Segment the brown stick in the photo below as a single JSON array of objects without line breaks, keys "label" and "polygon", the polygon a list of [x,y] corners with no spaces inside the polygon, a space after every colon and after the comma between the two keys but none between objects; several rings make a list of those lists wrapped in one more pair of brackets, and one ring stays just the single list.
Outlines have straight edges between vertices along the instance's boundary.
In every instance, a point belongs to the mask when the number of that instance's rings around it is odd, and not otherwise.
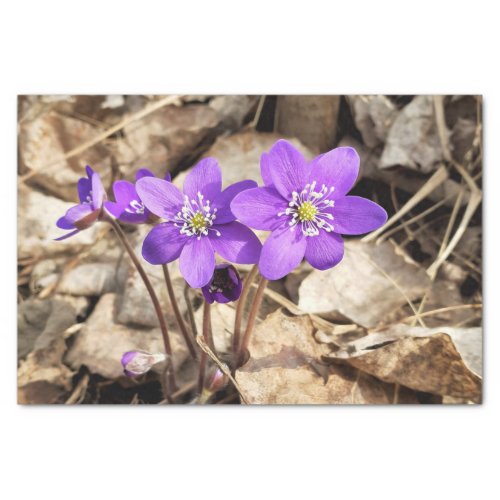
[{"label": "brown stick", "polygon": [[[203,325],[202,334],[204,339],[207,344],[209,344],[211,337],[210,333],[211,327],[210,304],[204,300],[203,315]],[[203,351],[201,354],[200,360],[198,382],[198,394],[201,395],[203,390],[206,368],[208,360],[208,355]]]},{"label": "brown stick", "polygon": [[197,359],[197,353],[195,348],[194,341],[192,335],[188,331],[177,302],[171,280],[167,265],[163,264],[162,266],[166,284],[167,290],[172,308],[177,322],[188,348],[191,355],[193,359]]}]

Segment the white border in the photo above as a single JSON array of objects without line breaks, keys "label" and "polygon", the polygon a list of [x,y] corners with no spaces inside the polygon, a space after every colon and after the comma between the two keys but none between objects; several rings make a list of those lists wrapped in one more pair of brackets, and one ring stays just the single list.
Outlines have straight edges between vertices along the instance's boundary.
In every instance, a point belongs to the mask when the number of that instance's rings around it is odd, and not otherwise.
[{"label": "white border", "polygon": [[[1,425],[2,490],[7,498],[145,498],[151,494],[165,498],[217,497],[256,498],[313,498],[318,496],[359,498],[491,498],[496,485],[499,439],[499,330],[497,326],[498,232],[499,137],[498,15],[483,2],[440,2],[424,0],[413,4],[397,2],[286,2],[254,1],[248,4],[227,1],[170,3],[146,1],[135,3],[94,2],[74,3],[47,0],[43,2],[18,2],[1,7],[2,87],[2,151],[5,155],[0,186],[5,234],[2,240]],[[16,93],[129,93],[482,93],[485,101],[485,297],[486,301],[485,404],[481,407],[444,407],[206,408],[54,407],[28,408],[15,406],[15,293],[16,127]]]}]

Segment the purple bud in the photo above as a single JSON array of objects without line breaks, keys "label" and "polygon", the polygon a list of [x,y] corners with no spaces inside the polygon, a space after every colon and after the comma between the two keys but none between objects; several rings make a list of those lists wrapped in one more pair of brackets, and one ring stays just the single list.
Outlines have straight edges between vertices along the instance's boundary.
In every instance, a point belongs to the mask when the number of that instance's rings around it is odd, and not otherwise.
[{"label": "purple bud", "polygon": [[209,379],[209,382],[206,388],[210,393],[214,393],[220,391],[226,386],[227,382],[227,377],[218,367],[213,374]]},{"label": "purple bud", "polygon": [[161,353],[152,354],[144,351],[129,351],[124,353],[121,359],[121,363],[124,369],[125,376],[134,377],[146,373],[156,364],[165,360],[166,358],[165,354]]},{"label": "purple bud", "polygon": [[233,265],[226,263],[216,266],[212,278],[208,284],[201,288],[205,299],[209,303],[217,302],[220,303],[226,303],[237,300],[240,296],[242,288],[242,281],[238,273]]}]

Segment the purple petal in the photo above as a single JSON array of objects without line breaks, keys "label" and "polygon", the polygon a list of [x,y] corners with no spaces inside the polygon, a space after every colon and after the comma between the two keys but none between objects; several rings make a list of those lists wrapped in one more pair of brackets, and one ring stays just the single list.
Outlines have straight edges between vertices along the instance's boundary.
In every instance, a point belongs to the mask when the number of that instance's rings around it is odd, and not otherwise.
[{"label": "purple petal", "polygon": [[[113,187],[113,191],[116,199],[116,203],[108,202],[104,204],[105,208],[115,217],[127,223],[138,224],[146,222],[148,220],[150,213],[145,207],[138,194],[134,184],[123,180],[114,182]],[[142,211],[137,212],[137,209],[141,209],[142,206]]]},{"label": "purple petal", "polygon": [[288,142],[284,140],[279,140],[270,150],[267,161],[269,162],[268,168],[272,182],[277,191],[287,200],[291,198],[291,193],[295,191],[299,192],[304,188],[308,181],[310,168],[302,154]]},{"label": "purple petal", "polygon": [[189,285],[193,288],[200,288],[204,286],[211,280],[215,267],[215,256],[214,251],[209,237],[203,236],[201,237],[190,237],[183,249],[180,256],[179,267],[181,273]]},{"label": "purple petal", "polygon": [[198,193],[202,194],[206,200],[213,202],[221,193],[222,185],[222,175],[217,161],[213,158],[205,158],[198,163],[189,173],[186,177],[183,188],[184,194],[188,195],[190,200],[198,200]]},{"label": "purple petal", "polygon": [[157,216],[167,219],[174,219],[179,210],[183,205],[183,197],[178,188],[171,183],[162,179],[145,177],[137,181],[136,185],[136,189],[141,199],[147,208]]},{"label": "purple petal", "polygon": [[67,230],[71,229],[75,229],[75,227],[73,223],[67,220],[65,216],[63,216],[58,219],[56,223],[56,226],[62,229],[66,229]]},{"label": "purple petal", "polygon": [[284,225],[270,234],[262,249],[261,256],[259,262],[259,270],[264,277],[270,280],[276,280],[285,276],[295,268],[303,259],[306,249],[307,241],[300,228],[296,227],[292,228],[287,224]]},{"label": "purple petal", "polygon": [[89,181],[94,173],[94,170],[88,165],[86,167],[86,171]]},{"label": "purple petal", "polygon": [[185,235],[181,235],[178,228],[171,223],[160,223],[153,228],[148,234],[144,240],[142,248],[142,255],[147,262],[157,265],[172,262],[180,256],[183,246],[187,243],[188,239]]},{"label": "purple petal", "polygon": [[216,224],[224,224],[235,220],[236,216],[231,212],[230,204],[236,195],[246,190],[257,187],[257,183],[251,180],[245,180],[231,185],[224,190],[214,201],[211,205],[217,208],[216,219]]},{"label": "purple petal", "polygon": [[258,262],[262,246],[258,238],[249,228],[238,222],[233,222],[226,224],[213,226],[220,234],[218,237],[215,231],[209,231],[209,236],[211,240],[213,248],[219,255],[231,262],[242,264],[252,264]]},{"label": "purple petal", "polygon": [[154,173],[148,169],[144,168],[140,168],[136,173],[136,180],[138,180],[144,177],[156,177]]},{"label": "purple petal", "polygon": [[307,247],[305,253],[305,259],[315,268],[321,270],[325,270],[335,266],[342,260],[344,253],[344,243],[341,237],[337,234],[320,230],[320,234],[312,237],[307,237]]},{"label": "purple petal", "polygon": [[245,224],[255,229],[264,230],[275,230],[284,220],[277,214],[285,211],[288,205],[285,199],[272,187],[264,187],[246,190],[236,196],[231,204],[231,210],[236,217]]},{"label": "purple petal", "polygon": [[353,186],[358,176],[360,159],[355,149],[348,147],[339,147],[328,152],[313,160],[311,164],[311,170],[309,182],[315,181],[320,188],[323,184],[329,188],[333,186],[335,189],[331,198],[338,198],[344,196]]},{"label": "purple petal", "polygon": [[273,183],[270,171],[272,167],[271,167],[269,154],[264,152],[261,156],[260,164],[261,172],[261,176],[263,180],[265,186],[271,186],[274,184]]},{"label": "purple petal", "polygon": [[387,220],[387,214],[385,210],[373,201],[361,197],[353,196],[348,196],[335,200],[335,205],[331,211],[334,216],[333,224],[335,233],[354,235],[363,234],[375,230],[384,224]]},{"label": "purple petal", "polygon": [[94,211],[90,204],[80,204],[70,208],[66,213],[64,217],[68,223],[75,225],[75,223],[84,218],[90,214]]},{"label": "purple petal", "polygon": [[113,191],[115,198],[116,202],[124,205],[128,205],[131,201],[135,200],[140,201],[134,184],[130,182],[123,180],[119,180],[114,182],[113,187]]},{"label": "purple petal", "polygon": [[97,210],[101,208],[105,197],[105,191],[99,175],[99,174],[94,172],[91,179],[92,183],[92,204],[94,209]]},{"label": "purple petal", "polygon": [[78,181],[77,186],[79,198],[80,202],[87,202],[91,199],[90,191],[91,193],[92,187],[92,181],[86,178],[80,178]]},{"label": "purple petal", "polygon": [[55,238],[54,241],[61,241],[66,239],[76,234],[81,231],[78,229],[75,230],[62,236],[58,238]]}]

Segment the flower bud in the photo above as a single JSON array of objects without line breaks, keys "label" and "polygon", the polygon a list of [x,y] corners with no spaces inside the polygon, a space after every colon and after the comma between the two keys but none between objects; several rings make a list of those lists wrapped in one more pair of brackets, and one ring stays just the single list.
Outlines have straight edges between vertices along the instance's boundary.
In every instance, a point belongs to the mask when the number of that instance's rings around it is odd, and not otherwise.
[{"label": "flower bud", "polygon": [[227,382],[227,377],[218,367],[216,370],[208,380],[209,381],[206,387],[206,390],[213,393],[217,392],[221,390],[226,386]]},{"label": "flower bud", "polygon": [[209,283],[201,288],[205,299],[210,304],[214,302],[222,303],[226,303],[237,300],[241,294],[242,286],[242,281],[234,266],[227,263],[216,265],[213,276]]},{"label": "flower bud", "polygon": [[121,363],[123,367],[125,376],[134,377],[146,373],[156,364],[165,360],[167,355],[160,353],[152,354],[144,351],[129,351],[124,353],[121,359]]}]

